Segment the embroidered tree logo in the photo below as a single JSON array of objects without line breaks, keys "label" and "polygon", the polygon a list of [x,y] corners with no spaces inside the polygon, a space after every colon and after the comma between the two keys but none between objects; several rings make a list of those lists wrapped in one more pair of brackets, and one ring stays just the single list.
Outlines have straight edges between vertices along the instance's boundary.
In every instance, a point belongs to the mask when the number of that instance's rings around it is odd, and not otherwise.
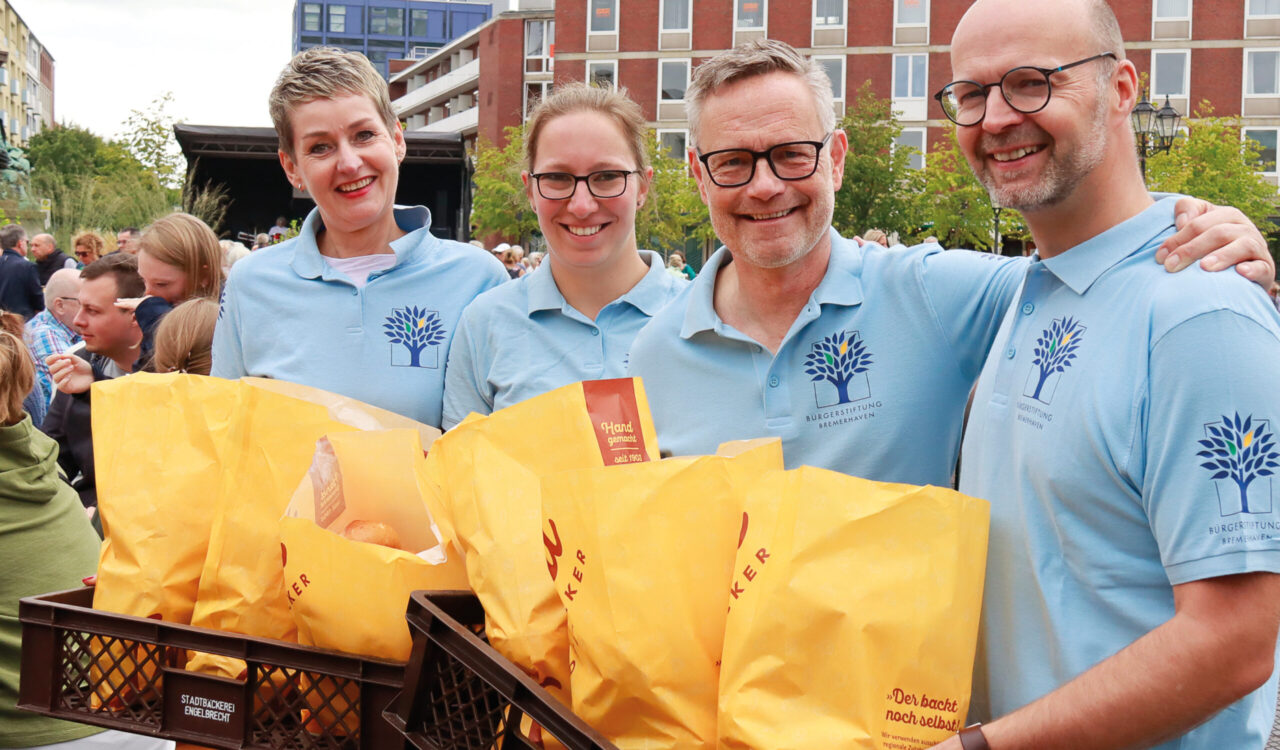
[{"label": "embroidered tree logo", "polygon": [[1272,476],[1276,467],[1280,465],[1280,454],[1276,450],[1274,436],[1265,422],[1259,421],[1255,426],[1251,415],[1242,420],[1237,412],[1233,418],[1224,416],[1221,425],[1205,425],[1210,438],[1197,441],[1203,449],[1195,455],[1208,460],[1200,466],[1214,472],[1211,480],[1231,479],[1239,490],[1242,513],[1250,513],[1248,498],[1248,487],[1256,478]]},{"label": "embroidered tree logo", "polygon": [[427,347],[437,345],[444,341],[445,333],[438,313],[414,306],[394,309],[392,315],[387,317],[384,326],[385,332],[392,343],[405,345],[411,357],[409,367],[421,367],[420,360],[421,354]]},{"label": "embroidered tree logo", "polygon": [[1078,321],[1069,317],[1053,321],[1052,325],[1038,338],[1034,353],[1033,364],[1039,367],[1039,379],[1032,398],[1038,400],[1045,384],[1051,375],[1064,372],[1076,355],[1076,351],[1084,330]]},{"label": "embroidered tree logo", "polygon": [[840,331],[815,344],[806,356],[804,372],[815,382],[827,381],[836,387],[838,395],[838,404],[850,403],[850,398],[848,392],[849,384],[855,375],[868,371],[871,363],[871,354],[867,351],[865,343],[857,332]]}]

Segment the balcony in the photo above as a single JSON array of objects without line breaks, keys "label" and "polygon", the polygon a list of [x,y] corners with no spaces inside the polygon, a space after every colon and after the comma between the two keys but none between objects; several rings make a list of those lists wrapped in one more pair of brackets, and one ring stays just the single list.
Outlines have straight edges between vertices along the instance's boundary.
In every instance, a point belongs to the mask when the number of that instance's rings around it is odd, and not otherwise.
[{"label": "balcony", "polygon": [[403,96],[392,102],[393,109],[397,117],[402,119],[432,103],[450,98],[462,93],[473,90],[477,87],[480,60],[477,58],[423,86],[409,91]]},{"label": "balcony", "polygon": [[478,107],[471,108],[416,129],[412,132],[447,133],[464,133],[476,131],[478,124]]}]

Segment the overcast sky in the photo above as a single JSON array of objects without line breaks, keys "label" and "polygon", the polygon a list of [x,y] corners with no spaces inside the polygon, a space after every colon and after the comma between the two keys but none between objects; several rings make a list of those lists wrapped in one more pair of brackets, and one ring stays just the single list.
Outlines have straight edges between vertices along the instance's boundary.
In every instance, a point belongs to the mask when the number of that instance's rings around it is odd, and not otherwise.
[{"label": "overcast sky", "polygon": [[273,79],[289,58],[292,0],[9,0],[31,30],[55,58],[55,119],[61,123],[75,123],[108,138],[116,136],[131,109],[141,109],[168,90],[175,95],[170,111],[180,121],[202,124],[239,125],[269,125],[266,101]]}]

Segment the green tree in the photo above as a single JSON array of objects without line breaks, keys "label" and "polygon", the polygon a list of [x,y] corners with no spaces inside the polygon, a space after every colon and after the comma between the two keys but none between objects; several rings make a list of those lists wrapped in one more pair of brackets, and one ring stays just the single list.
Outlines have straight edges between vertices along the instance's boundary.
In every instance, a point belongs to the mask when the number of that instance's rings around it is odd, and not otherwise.
[{"label": "green tree", "polygon": [[475,153],[474,188],[471,209],[471,227],[474,234],[480,236],[496,234],[516,238],[525,238],[538,231],[537,219],[528,202],[520,176],[523,165],[523,126],[510,126],[505,129],[506,145],[501,147],[484,139],[478,140]]},{"label": "green tree", "polygon": [[666,254],[673,250],[683,250],[687,241],[693,239],[706,242],[715,238],[708,211],[698,192],[696,182],[692,177],[684,160],[666,152],[651,132],[647,142],[650,162],[654,172],[645,205],[637,212],[636,221],[637,242],[640,248],[657,250]]},{"label": "green tree", "polygon": [[67,247],[72,233],[81,229],[93,227],[109,232],[124,226],[142,226],[171,209],[172,201],[155,176],[118,144],[106,142],[88,130],[70,124],[45,129],[31,138],[28,153],[32,164],[31,190],[35,197],[51,199],[53,232],[60,246]]},{"label": "green tree", "polygon": [[1277,225],[1270,220],[1277,212],[1277,190],[1259,173],[1260,157],[1259,144],[1251,138],[1241,138],[1241,120],[1235,117],[1216,117],[1208,101],[1202,101],[1187,124],[1188,132],[1186,137],[1177,138],[1168,152],[1149,157],[1147,161],[1147,184],[1150,190],[1191,195],[1221,205],[1229,205],[1240,209],[1265,234],[1277,232]]},{"label": "green tree", "polygon": [[[945,138],[937,147],[930,151],[922,177],[922,188],[916,196],[916,214],[922,223],[912,234],[916,241],[934,235],[945,248],[993,249],[995,214],[990,196],[973,173],[961,152],[952,126],[948,128]],[[1005,236],[1026,237],[1026,231],[1019,213],[1011,210],[1002,210],[999,215],[1000,233]]]},{"label": "green tree", "polygon": [[185,160],[176,141],[173,130],[175,119],[167,110],[173,102],[172,92],[167,92],[151,102],[145,109],[134,109],[126,119],[120,141],[125,148],[136,160],[153,173],[165,188],[178,191],[186,174]]},{"label": "green tree", "polygon": [[206,181],[202,184],[197,185],[194,180],[198,164],[198,158],[188,170],[181,193],[183,211],[202,220],[217,234],[221,234],[226,216],[233,200],[225,184]]},{"label": "green tree", "polygon": [[921,172],[910,167],[910,159],[915,150],[909,147],[895,147],[894,142],[903,130],[888,100],[876,96],[869,80],[860,86],[839,125],[848,136],[849,147],[845,160],[843,187],[836,193],[833,226],[845,236],[860,234],[871,228],[879,228],[889,233],[912,234],[918,222],[915,216],[917,194],[921,188]]}]

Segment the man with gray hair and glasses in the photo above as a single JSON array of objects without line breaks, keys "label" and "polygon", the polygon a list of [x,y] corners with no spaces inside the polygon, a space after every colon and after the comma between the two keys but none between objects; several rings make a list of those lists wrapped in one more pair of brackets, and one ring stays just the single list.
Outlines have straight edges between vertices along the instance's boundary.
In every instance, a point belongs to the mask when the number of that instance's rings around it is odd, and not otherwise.
[{"label": "man with gray hair and glasses", "polygon": [[[930,246],[895,251],[842,239],[831,227],[835,193],[841,182],[848,139],[836,126],[830,82],[819,66],[782,42],[761,39],[724,52],[697,68],[687,95],[692,145],[689,162],[723,247],[709,259],[695,280],[642,330],[629,353],[629,374],[643,377],[662,446],[678,454],[712,453],[721,441],[768,436],[782,437],[787,466],[812,465],[883,481],[949,486],[955,467],[966,400],[1028,261]],[[1255,270],[1267,281],[1275,271],[1257,230],[1231,209],[1215,209],[1168,242],[1182,253],[1202,255],[1219,245],[1220,265],[1246,259],[1264,259]],[[1189,241],[1194,232],[1217,221],[1218,229]]]}]

